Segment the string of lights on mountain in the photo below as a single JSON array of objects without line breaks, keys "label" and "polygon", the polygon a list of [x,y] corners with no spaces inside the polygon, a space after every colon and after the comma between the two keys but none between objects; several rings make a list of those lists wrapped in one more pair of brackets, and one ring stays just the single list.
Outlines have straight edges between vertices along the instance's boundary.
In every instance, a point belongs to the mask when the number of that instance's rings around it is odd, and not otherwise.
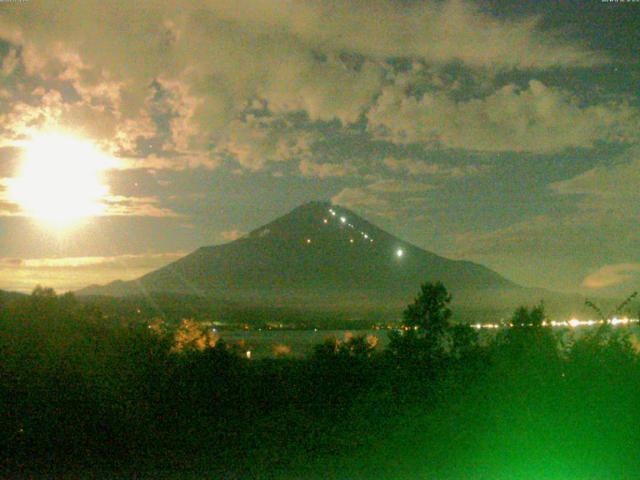
[{"label": "string of lights on mountain", "polygon": [[[338,216],[338,213],[332,208],[328,209],[329,217],[337,218],[342,226],[354,230],[357,234],[361,236],[363,240],[372,243],[375,241],[367,232],[363,231],[358,231],[354,224],[350,223],[346,217],[342,215]],[[404,249],[400,248],[395,249],[395,256],[398,258],[402,258],[404,255]],[[328,225],[330,222],[330,218],[323,218],[323,224]],[[353,237],[349,237],[349,243],[353,244],[355,241]],[[312,244],[312,238],[307,238],[306,241],[307,244]]]}]

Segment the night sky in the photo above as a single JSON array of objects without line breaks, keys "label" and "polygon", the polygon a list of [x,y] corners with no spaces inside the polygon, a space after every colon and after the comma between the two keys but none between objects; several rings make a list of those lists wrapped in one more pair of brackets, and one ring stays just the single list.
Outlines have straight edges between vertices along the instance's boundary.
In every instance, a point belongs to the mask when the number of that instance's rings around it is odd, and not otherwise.
[{"label": "night sky", "polygon": [[[204,245],[226,243],[309,200],[328,200],[353,210],[393,234],[440,255],[477,261],[524,285],[601,295],[628,293],[640,285],[640,2],[563,1],[474,2],[222,0],[194,2],[30,0],[0,3],[0,289],[29,291],[38,283],[65,290],[139,276]],[[82,165],[67,160],[87,144],[108,161],[100,164],[99,183],[83,196],[73,196],[89,174]],[[23,182],[29,154],[48,184]],[[64,216],[89,197],[97,210],[79,211],[71,223]],[[69,193],[68,205],[55,199]]]}]

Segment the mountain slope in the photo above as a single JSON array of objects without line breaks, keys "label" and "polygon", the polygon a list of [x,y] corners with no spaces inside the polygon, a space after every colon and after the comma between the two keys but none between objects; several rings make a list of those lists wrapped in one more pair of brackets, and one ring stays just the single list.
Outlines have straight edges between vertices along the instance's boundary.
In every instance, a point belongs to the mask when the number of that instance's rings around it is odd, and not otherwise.
[{"label": "mountain slope", "polygon": [[103,287],[93,286],[80,291],[79,295],[103,295],[122,296],[153,292],[184,293],[259,303],[266,302],[295,303],[315,305],[331,305],[338,301],[344,304],[367,302],[384,304],[388,302],[404,301],[415,293],[422,282],[429,280],[442,280],[453,293],[519,289],[516,285],[487,268],[471,262],[450,260],[405,242],[384,231],[347,209],[326,203],[312,202],[302,206],[237,240],[223,245],[203,247],[177,261],[130,282],[117,281]]}]

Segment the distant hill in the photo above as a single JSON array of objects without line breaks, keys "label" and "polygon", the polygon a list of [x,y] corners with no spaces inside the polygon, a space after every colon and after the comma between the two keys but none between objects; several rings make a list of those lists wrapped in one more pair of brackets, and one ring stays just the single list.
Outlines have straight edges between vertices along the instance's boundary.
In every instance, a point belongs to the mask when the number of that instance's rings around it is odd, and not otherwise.
[{"label": "distant hill", "polygon": [[21,293],[17,292],[2,290],[0,288],[0,303],[3,301],[11,301],[20,298],[26,297],[26,294]]},{"label": "distant hill", "polygon": [[517,302],[539,300],[545,291],[524,289],[484,266],[468,261],[448,259],[404,241],[379,228],[348,209],[323,202],[311,202],[298,207],[287,214],[228,244],[203,247],[172,263],[132,281],[116,281],[104,286],[91,286],[76,293],[85,296],[141,296],[160,293],[179,294],[217,299],[243,306],[301,308],[316,310],[398,309],[412,299],[422,282],[441,280],[452,293],[459,308],[494,311],[497,305],[510,308]]}]

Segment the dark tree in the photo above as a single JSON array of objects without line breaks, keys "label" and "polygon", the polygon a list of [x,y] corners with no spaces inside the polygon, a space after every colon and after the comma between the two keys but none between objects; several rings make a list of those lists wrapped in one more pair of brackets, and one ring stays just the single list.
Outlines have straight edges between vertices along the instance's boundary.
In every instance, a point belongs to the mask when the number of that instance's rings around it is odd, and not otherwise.
[{"label": "dark tree", "polygon": [[517,308],[512,317],[512,324],[514,328],[521,328],[525,327],[534,328],[538,328],[543,326],[543,322],[545,318],[544,305],[541,303],[530,310],[523,306]]},{"label": "dark tree", "polygon": [[536,371],[549,373],[558,369],[559,356],[558,351],[558,341],[551,327],[545,324],[546,316],[544,306],[541,302],[540,304],[531,308],[519,307],[514,313],[511,321],[512,327],[505,330],[500,341],[505,348],[502,352],[507,360],[523,366],[530,372]]},{"label": "dark tree", "polygon": [[32,297],[37,298],[55,298],[56,296],[55,290],[49,287],[42,287],[41,285],[37,285],[32,292]]},{"label": "dark tree", "polygon": [[452,313],[449,307],[451,296],[441,282],[434,283],[428,282],[421,285],[420,291],[413,303],[407,306],[403,313],[403,324],[404,332],[394,331],[390,333],[390,343],[388,349],[396,359],[405,364],[417,361],[431,361],[437,358],[441,358],[448,346],[449,319]]},{"label": "dark tree", "polygon": [[451,332],[451,341],[452,353],[459,358],[469,354],[478,347],[479,336],[477,331],[469,325],[459,324],[452,327]]},{"label": "dark tree", "polygon": [[405,327],[421,329],[425,334],[439,337],[443,335],[449,327],[449,320],[452,313],[449,307],[452,298],[443,283],[439,282],[434,283],[428,282],[421,285],[421,291],[412,304],[407,307],[403,313],[404,323]]}]

